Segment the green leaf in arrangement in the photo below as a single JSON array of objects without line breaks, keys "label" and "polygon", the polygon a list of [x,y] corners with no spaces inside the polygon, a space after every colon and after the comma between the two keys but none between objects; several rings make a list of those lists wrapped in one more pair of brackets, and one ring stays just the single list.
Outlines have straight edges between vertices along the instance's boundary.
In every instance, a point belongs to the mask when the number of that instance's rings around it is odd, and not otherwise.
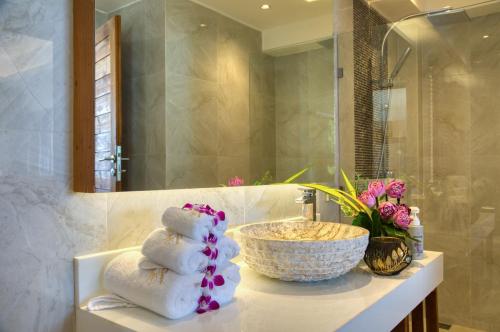
[{"label": "green leaf in arrangement", "polygon": [[382,224],[383,231],[384,231],[386,235],[400,238],[404,240],[408,240],[409,239],[418,241],[418,240],[410,236],[410,235],[407,231],[399,229],[394,228],[392,225]]},{"label": "green leaf in arrangement", "polygon": [[293,175],[284,181],[283,183],[288,184],[293,182],[297,179],[299,178],[311,168],[309,167],[307,167]]},{"label": "green leaf in arrangement", "polygon": [[355,211],[348,203],[347,204],[345,198],[336,198],[330,195],[330,200],[340,206],[341,210],[345,216],[350,217],[356,217],[359,213],[359,211]]},{"label": "green leaf in arrangement", "polygon": [[372,223],[372,235],[373,237],[382,236],[383,234],[382,227],[382,223],[381,218],[377,210],[374,210],[372,213],[371,217]]},{"label": "green leaf in arrangement", "polygon": [[343,170],[341,168],[341,174],[342,172],[343,179],[346,185],[347,190],[351,196],[356,197],[357,197],[357,193],[356,190]]},{"label": "green leaf in arrangement", "polygon": [[368,215],[367,214],[362,212],[363,213],[359,213],[353,220],[352,225],[361,227],[366,229],[370,232],[370,236],[374,236],[372,234],[373,230],[372,227],[372,223]]},{"label": "green leaf in arrangement", "polygon": [[355,196],[353,196],[346,192],[339,189],[338,188],[338,192],[346,197],[347,197],[357,204],[359,208],[365,212],[368,216],[371,216],[372,212],[367,206],[363,203]]}]

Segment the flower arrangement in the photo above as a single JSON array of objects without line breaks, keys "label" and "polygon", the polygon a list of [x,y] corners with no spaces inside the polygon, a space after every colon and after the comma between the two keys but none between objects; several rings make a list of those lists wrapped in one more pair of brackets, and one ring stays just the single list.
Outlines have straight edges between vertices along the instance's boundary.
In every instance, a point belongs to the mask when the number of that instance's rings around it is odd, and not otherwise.
[{"label": "flower arrangement", "polygon": [[363,211],[354,216],[353,225],[360,226],[369,230],[371,237],[382,236],[393,236],[405,239],[410,237],[407,230],[412,220],[409,207],[406,204],[400,203],[406,191],[406,185],[402,180],[392,179],[387,184],[380,180],[371,181],[368,185],[368,189],[358,194],[357,198],[367,207],[369,211]]},{"label": "flower arrangement", "polygon": [[[370,232],[370,237],[388,236],[397,237],[403,239],[412,239],[407,231],[411,221],[410,209],[407,205],[400,203],[406,191],[406,186],[404,182],[400,180],[390,180],[387,184],[381,180],[376,180],[369,183],[367,190],[360,192],[353,186],[342,169],[341,173],[347,189],[346,191],[319,184],[311,183],[300,183],[300,185],[318,190],[330,195],[335,203],[339,204],[344,214],[353,218],[353,225],[362,227],[366,229]],[[309,169],[306,168],[288,179],[285,183],[292,183]]]}]

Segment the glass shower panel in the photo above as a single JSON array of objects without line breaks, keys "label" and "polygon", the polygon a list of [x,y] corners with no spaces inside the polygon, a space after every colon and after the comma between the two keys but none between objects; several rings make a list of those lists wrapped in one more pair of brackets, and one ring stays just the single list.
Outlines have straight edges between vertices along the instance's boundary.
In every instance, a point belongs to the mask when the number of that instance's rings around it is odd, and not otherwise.
[{"label": "glass shower panel", "polygon": [[497,1],[490,4],[465,9],[466,19],[455,23],[432,22],[428,32],[433,34],[432,38],[421,38],[421,81],[422,93],[421,102],[423,177],[423,198],[421,202],[427,223],[427,240],[433,249],[444,251],[446,255],[445,281],[441,291],[442,319],[461,325],[488,331],[500,331],[500,309],[497,304],[500,291],[500,270],[499,265],[500,233],[496,228],[496,211],[499,207],[498,198],[498,170],[500,166],[500,147],[497,136],[500,128],[500,98],[499,93],[500,61],[500,13]]},{"label": "glass shower panel", "polygon": [[[351,175],[365,171],[360,166],[360,139],[387,125],[384,157],[381,164],[377,151],[382,149],[379,141],[373,139],[366,153],[372,160],[364,177],[396,177],[406,180],[410,188],[406,198],[409,204],[420,207],[422,220],[425,227],[426,249],[445,252],[445,281],[439,289],[440,319],[442,323],[470,328],[482,331],[500,331],[500,234],[500,227],[496,227],[497,221],[496,210],[500,208],[500,182],[499,175],[500,163],[500,1],[491,1],[457,10],[450,16],[443,14],[413,18],[398,24],[388,37],[384,51],[385,55],[381,64],[381,43],[376,31],[387,31],[389,25],[371,26],[372,37],[370,41],[375,53],[356,54],[359,33],[347,32],[338,34],[339,46],[339,66],[343,69],[344,77],[339,80],[340,145],[341,167]],[[371,76],[364,84],[371,83],[371,116],[365,118],[364,128],[354,120],[361,96],[354,91],[360,83],[353,70],[361,60],[371,56]],[[402,65],[396,75],[390,75],[402,60]],[[375,72],[378,65],[382,74]]]}]

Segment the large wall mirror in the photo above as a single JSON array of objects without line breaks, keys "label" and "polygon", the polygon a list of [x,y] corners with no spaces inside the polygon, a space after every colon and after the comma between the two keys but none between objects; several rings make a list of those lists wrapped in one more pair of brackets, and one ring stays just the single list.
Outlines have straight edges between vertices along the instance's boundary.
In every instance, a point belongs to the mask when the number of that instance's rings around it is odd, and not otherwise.
[{"label": "large wall mirror", "polygon": [[[75,128],[75,190],[80,191],[125,191],[267,184],[279,182],[306,167],[311,167],[303,179],[322,183],[332,181],[335,163],[334,67],[333,16],[332,0],[271,0],[267,1],[222,0],[95,0],[92,9],[92,27],[88,24],[90,18],[82,14],[82,8],[88,11],[91,7],[83,1],[75,0],[75,95]],[[94,40],[85,39],[82,29],[93,29]],[[80,77],[91,67],[93,76],[88,82]],[[91,62],[84,54],[92,56]]]}]

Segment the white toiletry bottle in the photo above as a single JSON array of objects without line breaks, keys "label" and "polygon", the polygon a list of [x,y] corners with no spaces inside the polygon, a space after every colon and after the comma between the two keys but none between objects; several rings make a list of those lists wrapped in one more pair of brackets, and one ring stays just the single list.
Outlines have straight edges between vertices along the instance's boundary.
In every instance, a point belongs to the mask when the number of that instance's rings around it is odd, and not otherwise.
[{"label": "white toiletry bottle", "polygon": [[424,254],[424,228],[421,224],[418,215],[420,211],[418,207],[410,207],[411,211],[412,221],[408,229],[410,236],[419,241],[410,240],[410,248],[412,253],[413,259],[419,259],[423,258]]}]

